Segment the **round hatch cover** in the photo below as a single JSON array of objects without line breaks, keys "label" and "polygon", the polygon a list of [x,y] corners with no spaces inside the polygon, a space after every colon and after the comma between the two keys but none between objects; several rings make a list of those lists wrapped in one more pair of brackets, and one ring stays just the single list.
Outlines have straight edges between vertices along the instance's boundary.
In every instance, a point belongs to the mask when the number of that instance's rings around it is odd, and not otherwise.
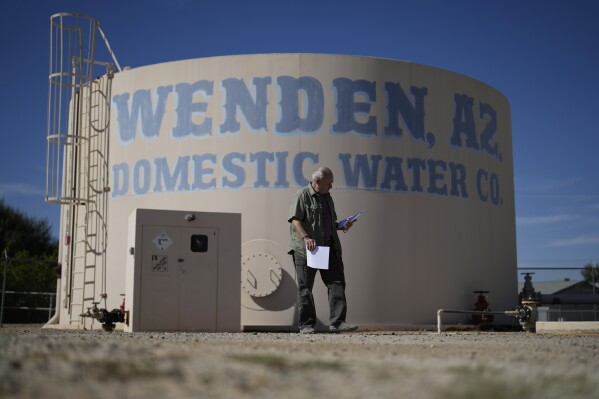
[{"label": "round hatch cover", "polygon": [[271,255],[261,252],[255,252],[242,257],[242,286],[247,293],[253,297],[264,297],[270,295],[279,287],[282,277],[282,270],[277,260]]}]

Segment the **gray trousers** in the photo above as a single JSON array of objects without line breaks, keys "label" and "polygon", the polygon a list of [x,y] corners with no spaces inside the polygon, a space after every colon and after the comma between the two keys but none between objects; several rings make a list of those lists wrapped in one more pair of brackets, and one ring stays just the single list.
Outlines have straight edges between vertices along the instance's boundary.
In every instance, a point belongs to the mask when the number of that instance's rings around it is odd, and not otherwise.
[{"label": "gray trousers", "polygon": [[297,303],[299,314],[299,320],[298,325],[300,329],[307,327],[314,327],[316,323],[316,314],[314,300],[312,292],[317,271],[320,271],[321,278],[327,288],[330,313],[330,324],[336,326],[345,321],[347,309],[345,293],[345,285],[344,268],[342,258],[338,257],[333,248],[331,248],[329,262],[329,270],[317,269],[308,267],[306,258],[296,253],[292,254],[295,266],[298,286]]}]

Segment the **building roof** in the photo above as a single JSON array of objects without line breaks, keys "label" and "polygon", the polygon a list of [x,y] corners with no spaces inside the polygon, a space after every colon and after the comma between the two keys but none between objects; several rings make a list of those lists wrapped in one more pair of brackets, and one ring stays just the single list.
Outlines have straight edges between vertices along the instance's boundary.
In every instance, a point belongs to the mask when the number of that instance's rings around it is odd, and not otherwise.
[{"label": "building roof", "polygon": [[[565,280],[545,281],[532,281],[533,285],[535,291],[544,294],[553,294],[561,292],[572,288],[582,283],[583,284],[585,283],[592,287],[592,284],[587,282],[584,280],[579,280],[563,279]],[[523,287],[524,282],[518,282],[518,291],[521,292]],[[599,288],[599,284],[595,285]]]}]

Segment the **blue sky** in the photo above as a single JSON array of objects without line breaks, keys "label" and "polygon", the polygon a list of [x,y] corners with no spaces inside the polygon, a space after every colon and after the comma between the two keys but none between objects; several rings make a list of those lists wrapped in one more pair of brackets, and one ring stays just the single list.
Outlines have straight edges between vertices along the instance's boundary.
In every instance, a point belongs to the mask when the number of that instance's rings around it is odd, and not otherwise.
[{"label": "blue sky", "polygon": [[[588,262],[599,263],[599,168],[597,153],[599,149],[599,23],[599,1],[485,1],[481,0],[431,1],[367,1],[228,1],[156,0],[109,2],[99,1],[62,1],[0,0],[0,118],[1,122],[0,195],[9,204],[32,216],[48,219],[58,235],[59,206],[44,203],[48,82],[49,17],[56,12],[79,12],[98,18],[120,63],[134,67],[175,60],[230,54],[289,52],[351,54],[405,60],[458,72],[485,82],[503,93],[511,104],[512,118],[518,261],[519,266],[579,267]],[[537,272],[537,279],[579,278],[578,271]]]}]

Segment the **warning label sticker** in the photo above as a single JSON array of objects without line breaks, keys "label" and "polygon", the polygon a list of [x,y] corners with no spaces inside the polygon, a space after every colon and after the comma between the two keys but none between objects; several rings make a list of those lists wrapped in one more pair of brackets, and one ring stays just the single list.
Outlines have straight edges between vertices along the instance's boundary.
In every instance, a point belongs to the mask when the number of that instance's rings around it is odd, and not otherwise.
[{"label": "warning label sticker", "polygon": [[165,233],[167,232],[162,231],[159,235],[155,237],[153,241],[152,241],[161,252],[165,251],[173,242],[170,237]]},{"label": "warning label sticker", "polygon": [[152,271],[155,272],[167,272],[168,270],[168,256],[166,255],[152,255]]}]

